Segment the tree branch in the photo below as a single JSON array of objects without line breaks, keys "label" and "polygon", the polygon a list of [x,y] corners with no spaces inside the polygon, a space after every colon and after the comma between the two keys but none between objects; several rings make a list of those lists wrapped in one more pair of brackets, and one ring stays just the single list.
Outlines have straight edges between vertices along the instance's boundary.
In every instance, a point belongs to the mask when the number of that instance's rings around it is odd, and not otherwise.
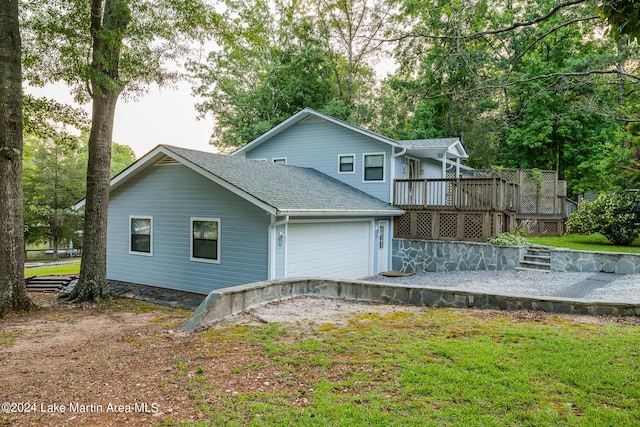
[{"label": "tree branch", "polygon": [[559,11],[577,4],[585,3],[589,0],[573,0],[557,5],[544,15],[529,21],[517,22],[507,27],[494,30],[486,30],[467,35],[444,35],[440,36],[417,32],[418,33],[408,33],[394,38],[382,40],[385,42],[391,42],[400,41],[409,38],[424,38],[436,40],[473,40],[490,36],[509,32],[522,27],[532,26],[548,19],[554,15]]}]

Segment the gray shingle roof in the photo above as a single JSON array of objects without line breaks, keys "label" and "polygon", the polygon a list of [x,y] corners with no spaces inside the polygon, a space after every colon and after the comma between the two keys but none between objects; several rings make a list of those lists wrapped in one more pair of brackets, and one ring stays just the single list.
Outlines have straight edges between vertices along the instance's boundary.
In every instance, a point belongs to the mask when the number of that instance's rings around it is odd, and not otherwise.
[{"label": "gray shingle roof", "polygon": [[284,213],[288,211],[313,211],[324,214],[332,212],[343,213],[368,212],[372,215],[399,215],[402,211],[374,197],[326,175],[314,169],[283,165],[215,154],[165,145],[161,145],[166,149],[266,204]]}]

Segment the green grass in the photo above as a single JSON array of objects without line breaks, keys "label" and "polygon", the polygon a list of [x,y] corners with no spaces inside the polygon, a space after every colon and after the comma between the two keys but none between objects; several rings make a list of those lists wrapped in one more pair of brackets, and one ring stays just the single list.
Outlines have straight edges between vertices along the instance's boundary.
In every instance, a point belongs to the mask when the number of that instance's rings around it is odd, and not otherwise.
[{"label": "green grass", "polygon": [[202,337],[212,340],[208,356],[213,364],[229,350],[224,343],[227,335],[234,352],[246,355],[225,377],[224,383],[232,384],[245,378],[276,373],[280,387],[275,392],[251,391],[238,386],[232,393],[214,377],[206,378],[207,368],[199,357],[183,361],[186,372],[199,367],[202,374],[197,384],[190,382],[191,404],[208,421],[166,420],[159,425],[206,426],[287,426],[291,425],[318,426],[368,425],[377,426],[547,426],[640,425],[640,337],[638,326],[616,324],[598,325],[549,316],[536,321],[516,320],[507,317],[478,315],[477,311],[464,312],[447,309],[434,309],[419,313],[368,314],[355,319],[346,327],[324,328],[302,335],[295,325],[290,332],[272,325],[221,329]]},{"label": "green grass", "polygon": [[615,252],[640,253],[640,239],[636,239],[631,246],[619,246],[609,243],[605,237],[598,233],[591,235],[567,234],[560,237],[555,236],[541,237],[526,237],[532,243],[548,246],[566,248],[577,250],[605,252]]},{"label": "green grass", "polygon": [[76,263],[37,267],[35,268],[28,268],[24,270],[25,277],[37,276],[56,275],[68,275],[79,274],[80,268],[80,263],[79,261]]}]

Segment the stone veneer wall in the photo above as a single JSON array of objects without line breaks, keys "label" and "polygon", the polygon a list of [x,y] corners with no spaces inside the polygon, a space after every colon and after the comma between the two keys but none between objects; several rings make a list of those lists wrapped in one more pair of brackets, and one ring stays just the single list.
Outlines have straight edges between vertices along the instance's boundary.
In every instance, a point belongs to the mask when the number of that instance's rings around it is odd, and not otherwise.
[{"label": "stone veneer wall", "polygon": [[623,274],[640,274],[640,255],[636,254],[618,253],[603,253],[565,249],[551,249],[551,270],[562,272],[601,272]]},{"label": "stone veneer wall", "polygon": [[[392,270],[402,272],[427,272],[481,270],[509,270],[518,267],[526,251],[527,247],[515,247],[497,246],[484,243],[471,242],[424,240],[393,239],[392,248]],[[622,274],[640,274],[640,255],[623,253],[603,253],[557,248],[550,248],[551,264],[551,271],[562,272],[602,272]]]},{"label": "stone veneer wall", "polygon": [[510,270],[518,266],[527,248],[490,245],[485,243],[450,241],[393,239],[392,246],[392,267],[394,271],[415,273],[420,272],[462,271],[469,270]]}]

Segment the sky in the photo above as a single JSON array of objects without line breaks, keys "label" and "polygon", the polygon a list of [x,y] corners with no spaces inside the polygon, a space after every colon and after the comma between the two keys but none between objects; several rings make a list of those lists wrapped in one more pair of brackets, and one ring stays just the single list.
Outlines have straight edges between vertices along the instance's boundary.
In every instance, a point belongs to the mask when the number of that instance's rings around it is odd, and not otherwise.
[{"label": "sky", "polygon": [[[213,120],[211,116],[197,121],[198,114],[194,107],[197,101],[191,94],[191,85],[187,82],[182,82],[177,85],[177,89],[160,88],[152,86],[147,94],[134,101],[126,101],[121,97],[117,103],[113,134],[113,141],[131,147],[138,159],[161,143],[203,151],[214,152],[218,151],[209,142],[213,127]],[[65,84],[56,84],[38,88],[26,87],[25,91],[35,96],[50,98],[65,104],[76,105]],[[396,65],[392,59],[386,58],[379,61],[374,67],[379,79],[392,72]],[[90,115],[91,104],[81,105]]]},{"label": "sky", "polygon": [[[179,83],[178,89],[171,89],[151,87],[148,94],[135,101],[126,101],[120,98],[116,107],[116,111],[113,134],[113,141],[131,147],[138,158],[150,151],[159,144],[167,144],[204,151],[215,152],[216,150],[209,142],[213,126],[212,118],[197,120],[197,113],[194,106],[197,100],[191,95],[191,89],[189,83]],[[25,88],[25,91],[35,96],[41,96],[54,99],[67,104],[76,105],[65,85],[49,85],[43,88]],[[91,110],[91,104],[81,105],[89,114]]]}]

